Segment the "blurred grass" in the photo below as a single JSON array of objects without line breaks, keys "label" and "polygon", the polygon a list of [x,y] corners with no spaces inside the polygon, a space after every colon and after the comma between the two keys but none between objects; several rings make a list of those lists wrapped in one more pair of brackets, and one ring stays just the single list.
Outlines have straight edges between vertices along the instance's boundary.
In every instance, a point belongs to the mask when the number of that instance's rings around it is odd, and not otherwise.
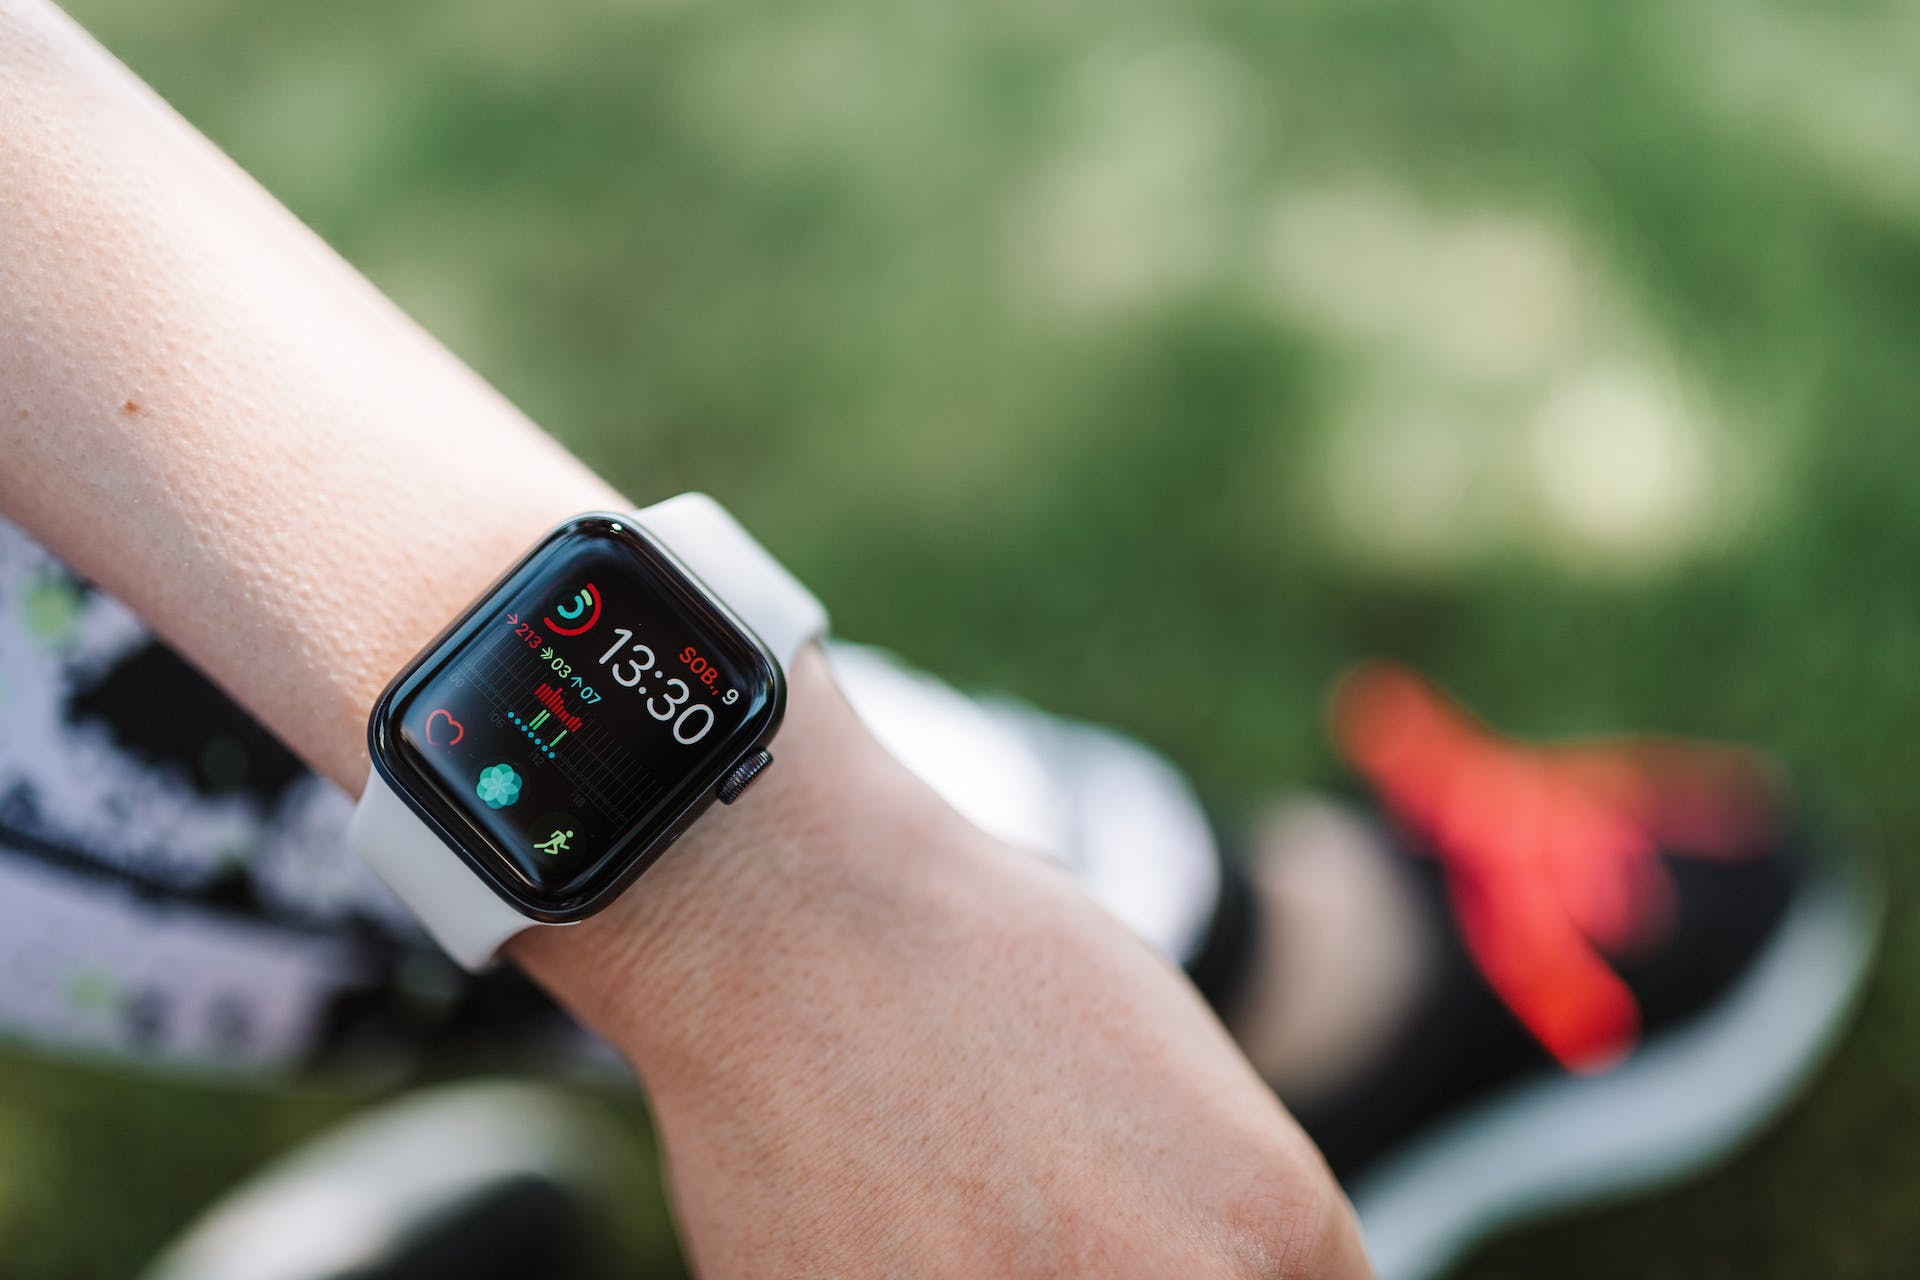
[{"label": "blurred grass", "polygon": [[[1343,661],[1385,651],[1425,666],[1506,727],[1546,734],[1643,725],[1766,742],[1858,805],[1895,894],[1885,962],[1861,1024],[1810,1099],[1732,1169],[1676,1194],[1534,1230],[1477,1254],[1476,1276],[1898,1274],[1920,1245],[1918,935],[1909,923],[1920,754],[1920,474],[1913,465],[1920,323],[1920,16],[1896,3],[1491,4],[1035,0],[962,6],[875,0],[378,3],[80,0],[74,12],[180,109],[466,359],[639,500],[697,484],[733,503],[831,601],[844,634],[892,645],[950,677],[1119,724],[1169,749],[1225,805],[1245,807],[1274,784],[1327,776],[1317,699]],[[124,1276],[218,1188],[356,1100],[176,1086],[17,1061],[0,1066],[0,1271],[24,1279]],[[635,1245],[659,1275],[674,1267],[661,1206]]]}]

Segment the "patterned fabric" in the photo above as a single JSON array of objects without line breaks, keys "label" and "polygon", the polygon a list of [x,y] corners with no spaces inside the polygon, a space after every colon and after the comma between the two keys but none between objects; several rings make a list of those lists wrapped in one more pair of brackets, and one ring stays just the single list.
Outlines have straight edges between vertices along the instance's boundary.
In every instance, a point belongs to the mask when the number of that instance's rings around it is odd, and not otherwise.
[{"label": "patterned fabric", "polygon": [[374,964],[360,935],[406,937],[410,928],[381,888],[347,856],[341,835],[351,806],[339,791],[316,778],[212,685],[160,644],[118,603],[84,586],[19,531],[0,525],[0,1028],[44,1043],[172,1061],[213,1062],[239,1069],[284,1065],[304,1056],[321,1033],[333,995],[371,981]]}]

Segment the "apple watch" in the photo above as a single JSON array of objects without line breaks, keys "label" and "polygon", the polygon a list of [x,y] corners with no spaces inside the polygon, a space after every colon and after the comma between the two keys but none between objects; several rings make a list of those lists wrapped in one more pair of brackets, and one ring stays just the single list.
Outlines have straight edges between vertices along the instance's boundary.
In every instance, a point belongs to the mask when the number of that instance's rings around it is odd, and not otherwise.
[{"label": "apple watch", "polygon": [[820,603],[711,497],[685,493],[630,515],[591,513],[570,520],[543,539],[398,674],[374,706],[368,727],[372,772],[348,830],[353,850],[401,897],[445,951],[469,970],[488,966],[506,940],[528,927],[575,924],[608,905],[716,800],[730,804],[773,761],[769,747],[784,712],[787,669],[805,645],[824,634],[828,618]]}]

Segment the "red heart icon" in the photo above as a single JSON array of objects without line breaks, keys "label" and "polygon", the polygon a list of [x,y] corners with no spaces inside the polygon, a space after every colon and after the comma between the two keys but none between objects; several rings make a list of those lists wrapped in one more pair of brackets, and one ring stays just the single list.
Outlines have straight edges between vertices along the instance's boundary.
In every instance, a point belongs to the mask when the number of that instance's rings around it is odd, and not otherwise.
[{"label": "red heart icon", "polygon": [[[444,745],[451,746],[457,744],[464,736],[464,726],[444,709],[436,709],[428,715],[424,728],[427,741],[430,745]],[[444,719],[452,730],[452,736],[443,743],[436,743],[434,737],[434,723],[437,718]]]}]

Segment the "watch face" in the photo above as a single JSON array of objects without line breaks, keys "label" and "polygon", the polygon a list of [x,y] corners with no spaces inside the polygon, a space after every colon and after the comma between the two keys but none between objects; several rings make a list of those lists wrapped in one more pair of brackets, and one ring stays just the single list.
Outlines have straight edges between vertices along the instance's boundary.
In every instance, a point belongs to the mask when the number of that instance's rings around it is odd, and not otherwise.
[{"label": "watch face", "polygon": [[782,711],[783,693],[777,667],[754,637],[713,603],[629,521],[593,515],[575,520],[548,538],[400,677],[375,710],[371,734],[374,754],[398,790],[438,823],[470,864],[525,910],[552,918],[577,918],[604,904],[706,803],[734,764],[769,739]]}]

